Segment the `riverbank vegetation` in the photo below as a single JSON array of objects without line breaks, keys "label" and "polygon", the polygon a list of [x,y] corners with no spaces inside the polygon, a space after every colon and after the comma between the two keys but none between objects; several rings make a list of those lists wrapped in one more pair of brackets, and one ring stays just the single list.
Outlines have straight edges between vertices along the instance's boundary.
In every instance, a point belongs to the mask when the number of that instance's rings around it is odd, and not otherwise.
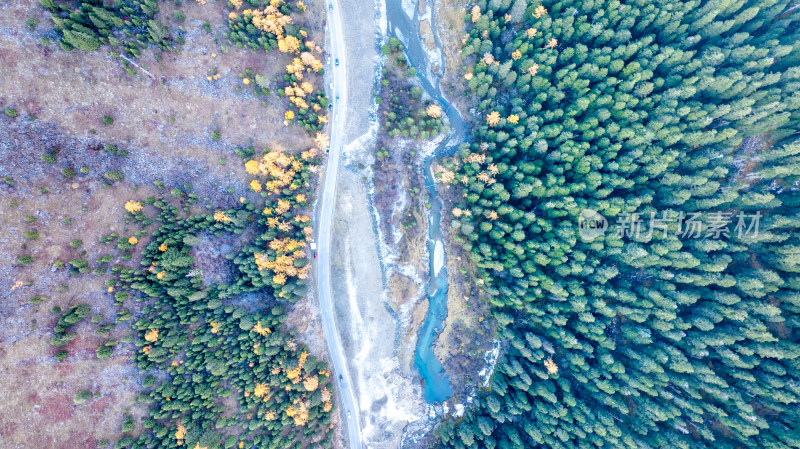
[{"label": "riverbank vegetation", "polygon": [[[382,70],[381,89],[380,94],[377,99],[382,124],[381,129],[391,137],[401,136],[416,139],[426,140],[437,137],[443,130],[442,111],[441,106],[429,100],[423,100],[423,89],[411,81],[417,76],[415,68],[410,66],[404,54],[402,45],[397,38],[390,38],[387,44],[382,46],[382,52],[386,59],[386,65]],[[386,157],[385,149],[378,153],[378,157]]]},{"label": "riverbank vegetation", "polygon": [[442,182],[462,186],[463,200],[451,207],[450,218],[479,273],[485,296],[491,304],[504,350],[488,385],[464,417],[448,419],[436,432],[440,447],[573,448],[584,447],[785,448],[798,446],[800,333],[797,184],[800,175],[798,31],[799,10],[786,0],[740,3],[573,1],[480,0],[470,7],[462,52],[467,56],[464,78],[479,105],[470,143],[436,174]]}]

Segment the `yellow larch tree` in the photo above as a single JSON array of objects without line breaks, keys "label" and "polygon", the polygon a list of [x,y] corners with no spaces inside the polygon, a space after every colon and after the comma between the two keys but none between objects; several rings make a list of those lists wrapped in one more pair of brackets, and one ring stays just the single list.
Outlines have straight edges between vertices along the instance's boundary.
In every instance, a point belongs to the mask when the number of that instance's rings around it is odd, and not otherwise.
[{"label": "yellow larch tree", "polygon": [[213,216],[213,219],[218,222],[227,223],[231,222],[233,220],[223,211],[216,211]]},{"label": "yellow larch tree", "polygon": [[269,390],[269,385],[265,383],[257,383],[255,387],[253,394],[257,397],[262,398],[260,397],[264,397]]},{"label": "yellow larch tree", "polygon": [[442,110],[440,106],[439,105],[431,104],[426,109],[426,114],[430,117],[434,118],[438,118],[442,116]]},{"label": "yellow larch tree", "polygon": [[157,329],[152,329],[146,333],[144,337],[146,341],[150,342],[154,342],[158,341],[159,333]]},{"label": "yellow larch tree", "polygon": [[133,213],[135,213],[141,211],[143,207],[141,203],[136,201],[129,201],[125,203],[125,208],[128,212]]},{"label": "yellow larch tree", "polygon": [[476,4],[471,10],[471,17],[472,23],[476,23],[479,20],[481,16],[480,7]]},{"label": "yellow larch tree", "polygon": [[260,335],[265,336],[271,333],[271,331],[269,328],[263,327],[260,320],[258,320],[256,324],[250,331],[255,332]]},{"label": "yellow larch tree", "polygon": [[323,132],[318,132],[315,137],[314,139],[315,143],[319,149],[324,149],[328,147],[329,143],[329,136]]},{"label": "yellow larch tree", "polygon": [[309,391],[315,391],[318,387],[318,377],[315,375],[307,377],[303,380],[303,385],[306,390]]},{"label": "yellow larch tree", "polygon": [[559,370],[557,364],[552,360],[552,356],[544,362],[544,364],[549,374],[553,375],[558,373]]},{"label": "yellow larch tree", "polygon": [[500,119],[500,113],[496,111],[492,111],[491,113],[487,115],[486,120],[488,125],[491,126],[495,126],[499,123]]}]

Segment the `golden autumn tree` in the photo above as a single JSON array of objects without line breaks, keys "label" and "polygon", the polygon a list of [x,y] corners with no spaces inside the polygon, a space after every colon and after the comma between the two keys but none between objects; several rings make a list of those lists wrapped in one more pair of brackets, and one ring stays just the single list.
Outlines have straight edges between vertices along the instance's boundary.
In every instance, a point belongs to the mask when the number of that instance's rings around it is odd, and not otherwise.
[{"label": "golden autumn tree", "polygon": [[308,391],[315,391],[318,387],[318,377],[314,375],[315,376],[311,376],[307,377],[303,380],[303,384],[304,388]]},{"label": "golden autumn tree", "polygon": [[546,360],[545,360],[544,364],[549,374],[553,375],[558,373],[559,370],[557,365],[552,359],[552,357],[551,357]]},{"label": "golden autumn tree", "polygon": [[327,148],[329,144],[329,136],[326,134],[322,132],[318,132],[315,137],[314,141],[318,148],[323,149]]},{"label": "golden autumn tree", "polygon": [[471,10],[471,19],[472,23],[476,23],[480,18],[481,16],[480,7],[476,4]]},{"label": "golden autumn tree", "polygon": [[141,211],[143,207],[141,203],[136,201],[129,201],[125,203],[125,208],[128,212],[133,213],[135,213]]},{"label": "golden autumn tree", "polygon": [[439,105],[431,104],[426,109],[426,114],[430,117],[434,118],[438,118],[442,116],[442,110],[440,106]]},{"label": "golden autumn tree", "polygon": [[490,126],[495,126],[499,123],[500,119],[500,113],[496,111],[492,111],[491,113],[487,115],[486,120],[487,124]]},{"label": "golden autumn tree", "polygon": [[152,329],[146,333],[144,337],[146,341],[150,342],[154,342],[158,341],[159,333],[157,329]]}]

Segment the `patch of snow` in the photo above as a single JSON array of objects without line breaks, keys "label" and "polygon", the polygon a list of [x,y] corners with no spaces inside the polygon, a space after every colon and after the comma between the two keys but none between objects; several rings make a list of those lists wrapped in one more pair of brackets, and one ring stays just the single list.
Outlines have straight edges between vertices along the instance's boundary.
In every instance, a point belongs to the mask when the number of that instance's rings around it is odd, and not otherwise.
[{"label": "patch of snow", "polygon": [[437,277],[439,273],[444,264],[444,250],[443,245],[441,240],[437,240],[435,244],[434,254],[433,257],[433,261],[434,275]]},{"label": "patch of snow", "polygon": [[408,18],[413,20],[415,13],[416,9],[416,5],[414,1],[415,0],[402,0],[401,3],[404,13]]},{"label": "patch of snow", "polygon": [[492,350],[487,353],[484,357],[484,359],[488,365],[480,371],[479,374],[483,381],[483,387],[488,387],[490,380],[495,368],[500,352],[500,344],[499,340],[494,340]]},{"label": "patch of snow", "polygon": [[381,41],[383,35],[387,34],[388,23],[386,11],[386,2],[382,1],[376,1],[375,3],[377,12],[376,15],[376,28],[381,35]]}]

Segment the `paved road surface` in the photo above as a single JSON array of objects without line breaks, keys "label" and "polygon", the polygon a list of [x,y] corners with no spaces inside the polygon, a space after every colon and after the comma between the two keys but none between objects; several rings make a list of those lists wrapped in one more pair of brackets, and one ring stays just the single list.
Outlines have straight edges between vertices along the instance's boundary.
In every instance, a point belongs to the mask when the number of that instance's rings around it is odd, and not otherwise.
[{"label": "paved road surface", "polygon": [[[328,5],[333,5],[333,10],[328,9],[328,28],[332,44],[331,68],[333,83],[333,110],[330,119],[330,148],[324,180],[317,226],[318,237],[317,291],[319,298],[324,331],[333,367],[334,377],[341,402],[342,416],[345,420],[351,449],[362,449],[358,409],[351,383],[346,359],[336,325],[332,298],[330,269],[331,247],[331,237],[338,173],[343,144],[344,125],[347,97],[347,86],[346,57],[339,13],[339,5],[337,0],[329,0]],[[340,64],[335,65],[336,58]]]}]

